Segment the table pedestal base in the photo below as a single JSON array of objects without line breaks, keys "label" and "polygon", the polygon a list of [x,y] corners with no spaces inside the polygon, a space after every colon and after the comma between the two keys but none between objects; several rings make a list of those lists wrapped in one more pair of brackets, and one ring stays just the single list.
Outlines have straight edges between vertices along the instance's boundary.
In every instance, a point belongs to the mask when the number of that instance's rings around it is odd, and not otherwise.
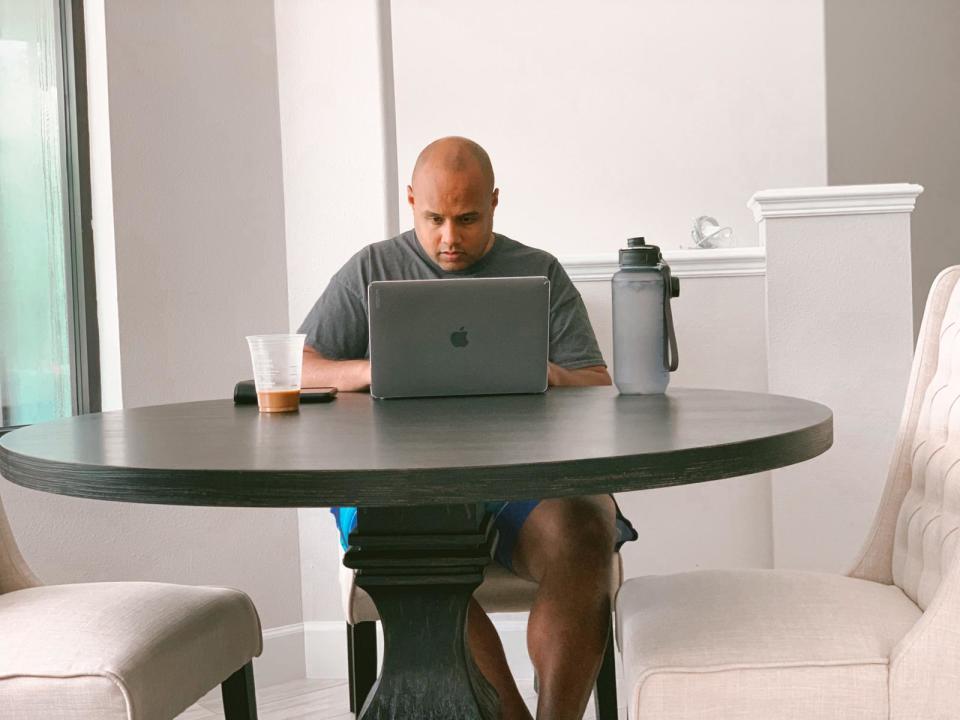
[{"label": "table pedestal base", "polygon": [[494,537],[492,518],[480,504],[402,508],[360,508],[357,529],[349,536],[350,546],[344,558],[345,565],[357,570],[357,584],[370,594],[380,615],[384,634],[384,653],[382,671],[359,715],[362,720],[461,720],[493,720],[499,716],[499,700],[496,693],[476,667],[466,637],[467,610],[472,593],[482,580]]}]

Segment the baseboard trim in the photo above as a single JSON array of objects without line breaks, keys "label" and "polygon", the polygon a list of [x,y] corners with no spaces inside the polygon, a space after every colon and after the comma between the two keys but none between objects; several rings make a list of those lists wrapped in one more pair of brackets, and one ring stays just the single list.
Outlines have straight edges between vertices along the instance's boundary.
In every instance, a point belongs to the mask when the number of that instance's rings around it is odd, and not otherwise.
[{"label": "baseboard trim", "polygon": [[[303,623],[268,629],[263,632],[264,652],[255,662],[254,672],[257,686],[264,687],[306,677],[328,679],[347,678],[346,630],[344,621],[308,621]],[[526,640],[527,613],[504,613],[491,616],[502,641],[507,659],[515,678],[520,680],[533,678],[533,668],[528,656]],[[378,659],[382,658],[383,644],[381,626],[377,625]],[[616,658],[619,675],[620,658]]]},{"label": "baseboard trim", "polygon": [[[307,678],[346,678],[347,660],[345,623],[340,621],[310,621],[304,623],[305,672]],[[502,640],[507,658],[516,679],[533,678],[533,669],[527,654],[526,645],[526,613],[512,613],[494,617],[494,624]],[[383,648],[382,630],[378,622],[377,629],[378,659],[382,658]]]},{"label": "baseboard trim", "polygon": [[260,657],[254,659],[254,676],[256,685],[265,687],[307,677],[305,670],[305,642],[304,627],[301,623],[267,629],[263,631],[263,651]]},{"label": "baseboard trim", "polygon": [[[253,659],[254,667],[254,680],[256,688],[260,689],[308,677],[305,672],[304,631],[303,624],[299,623],[262,630],[263,650],[260,656]],[[206,693],[200,701],[215,702],[221,695],[221,688],[217,686]],[[346,676],[341,673],[332,677]]]}]

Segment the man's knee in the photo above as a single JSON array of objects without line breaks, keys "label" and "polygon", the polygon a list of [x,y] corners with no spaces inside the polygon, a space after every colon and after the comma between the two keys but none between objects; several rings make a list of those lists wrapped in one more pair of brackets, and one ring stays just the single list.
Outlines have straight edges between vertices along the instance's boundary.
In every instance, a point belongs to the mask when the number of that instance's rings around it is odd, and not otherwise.
[{"label": "man's knee", "polygon": [[529,552],[535,553],[545,558],[579,557],[586,558],[595,558],[609,555],[613,552],[616,538],[615,510],[612,499],[608,496],[590,496],[544,500],[540,503],[528,519],[521,533],[521,545]]}]

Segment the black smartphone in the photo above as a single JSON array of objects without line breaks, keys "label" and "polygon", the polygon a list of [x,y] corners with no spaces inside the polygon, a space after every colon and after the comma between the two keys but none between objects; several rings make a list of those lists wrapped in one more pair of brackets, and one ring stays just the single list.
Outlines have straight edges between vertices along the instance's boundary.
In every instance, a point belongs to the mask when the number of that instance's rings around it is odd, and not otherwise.
[{"label": "black smartphone", "polygon": [[[337,388],[333,387],[317,387],[313,388],[302,388],[300,396],[300,403],[323,403],[333,401],[337,394]],[[234,392],[234,402],[238,404],[257,404],[257,396],[253,379],[237,382]]]},{"label": "black smartphone", "polygon": [[301,403],[318,403],[329,402],[335,399],[338,391],[336,387],[318,387],[314,388],[305,388],[301,389],[300,398]]}]

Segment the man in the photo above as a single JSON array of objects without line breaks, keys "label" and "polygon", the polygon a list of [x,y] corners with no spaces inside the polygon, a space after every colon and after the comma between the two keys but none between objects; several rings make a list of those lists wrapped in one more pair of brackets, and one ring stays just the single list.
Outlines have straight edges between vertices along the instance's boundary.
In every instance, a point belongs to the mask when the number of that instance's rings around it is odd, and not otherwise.
[{"label": "man", "polygon": [[[555,257],[493,232],[493,218],[499,195],[488,154],[477,144],[464,138],[450,137],[431,142],[418,157],[407,193],[414,220],[414,230],[362,249],[338,271],[299,329],[307,335],[303,372],[304,386],[336,386],[342,391],[367,391],[371,380],[367,332],[367,285],[375,280],[541,275],[551,280],[549,385],[607,385],[612,384],[580,296]],[[637,539],[632,527],[620,515],[611,495],[492,504],[500,537],[495,559],[516,573],[540,584],[528,622],[528,647],[539,681],[538,719],[581,718],[600,667],[610,614],[611,554],[623,541]],[[511,676],[496,629],[474,600],[468,614],[468,640],[479,669],[500,694],[504,720],[531,718]],[[355,522],[354,508],[334,508],[343,546]]]}]

